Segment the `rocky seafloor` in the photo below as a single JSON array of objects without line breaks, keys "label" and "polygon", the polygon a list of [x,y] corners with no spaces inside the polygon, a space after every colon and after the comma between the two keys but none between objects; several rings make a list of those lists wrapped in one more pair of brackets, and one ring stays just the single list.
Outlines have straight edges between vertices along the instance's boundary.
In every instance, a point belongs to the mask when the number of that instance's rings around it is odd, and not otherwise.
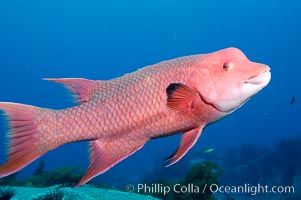
[{"label": "rocky seafloor", "polygon": [[56,186],[48,187],[44,188],[26,187],[10,187],[10,189],[15,191],[15,193],[11,200],[41,200],[52,199],[73,200],[118,200],[122,199],[133,200],[156,200],[156,198],[150,196],[135,194],[137,193],[132,193],[113,190],[108,189],[104,189],[93,187],[88,185],[83,187],[75,188]]},{"label": "rocky seafloor", "polygon": [[[0,193],[0,200],[118,200],[122,199],[127,200],[159,200],[151,196],[143,195],[135,193],[125,192],[115,190],[111,189],[106,189],[98,188],[92,185],[85,185],[81,187],[77,188],[65,187],[61,185],[56,185],[56,186],[40,188],[32,187],[2,187]],[[267,200],[271,199],[280,200],[299,200],[300,196],[298,191],[294,191],[298,194],[260,194],[252,196],[247,194],[233,194],[229,195],[223,194],[215,194],[213,199],[220,200],[249,200],[253,199],[262,200]],[[1,196],[1,192],[13,191],[14,195],[10,197],[8,196]]]}]

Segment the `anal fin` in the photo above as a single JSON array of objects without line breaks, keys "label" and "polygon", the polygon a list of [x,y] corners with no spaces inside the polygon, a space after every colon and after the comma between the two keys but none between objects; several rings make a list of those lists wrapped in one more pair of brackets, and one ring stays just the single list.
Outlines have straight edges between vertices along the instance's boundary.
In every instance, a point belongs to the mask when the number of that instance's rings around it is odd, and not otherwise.
[{"label": "anal fin", "polygon": [[75,187],[77,187],[87,182],[98,175],[105,172],[115,165],[134,153],[144,146],[147,140],[135,140],[133,141],[126,138],[120,138],[112,141],[106,141],[102,139],[95,140],[90,142],[90,165],[86,173]]},{"label": "anal fin", "polygon": [[165,166],[167,167],[172,165],[179,161],[195,144],[200,136],[202,132],[204,126],[201,126],[201,127],[193,129],[183,134],[182,138],[181,136],[181,141],[179,146],[176,150],[175,152],[165,159],[165,161],[171,161]]}]

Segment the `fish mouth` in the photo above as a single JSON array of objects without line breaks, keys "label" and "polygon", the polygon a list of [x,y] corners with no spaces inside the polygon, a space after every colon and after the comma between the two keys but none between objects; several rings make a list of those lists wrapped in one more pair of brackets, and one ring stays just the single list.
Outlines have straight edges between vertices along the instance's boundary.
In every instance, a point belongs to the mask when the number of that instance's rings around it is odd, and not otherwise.
[{"label": "fish mouth", "polygon": [[259,75],[250,77],[246,82],[245,80],[245,84],[261,85],[262,83],[265,86],[269,83],[271,76],[270,68],[268,66],[267,69],[261,73]]},{"label": "fish mouth", "polygon": [[241,89],[244,95],[243,95],[244,97],[242,98],[246,99],[242,104],[246,102],[251,97],[255,94],[259,92],[261,90],[266,86],[267,86],[271,79],[271,74],[270,69],[267,65],[265,69],[265,70],[258,75],[254,77],[250,77],[247,81],[243,82],[246,84],[243,84],[242,89]]},{"label": "fish mouth", "polygon": [[249,79],[245,81],[240,90],[242,92],[241,93],[238,97],[231,100],[225,100],[224,102],[217,104],[210,104],[219,111],[223,113],[227,113],[228,114],[234,111],[240,107],[244,104],[254,95],[264,88],[270,82],[271,76],[270,68],[266,66],[264,70],[263,69],[259,75],[250,77]]}]

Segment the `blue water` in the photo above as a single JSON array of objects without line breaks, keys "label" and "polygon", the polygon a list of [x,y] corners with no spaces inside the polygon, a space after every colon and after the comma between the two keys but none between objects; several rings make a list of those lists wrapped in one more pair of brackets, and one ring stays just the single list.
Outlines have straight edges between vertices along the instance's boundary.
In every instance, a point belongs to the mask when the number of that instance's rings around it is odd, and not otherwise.
[{"label": "blue water", "polygon": [[[300,82],[301,28],[301,5],[300,1],[270,0],[261,1],[245,0],[189,0],[141,1],[137,0],[127,1],[118,0],[106,1],[91,0],[87,1],[72,0],[19,1],[1,0],[0,8],[0,101],[18,102],[47,108],[60,109],[75,105],[66,91],[61,85],[41,80],[46,77],[80,77],[99,80],[107,80],[133,71],[139,68],[165,60],[186,55],[206,53],[232,46],[240,48],[251,60],[267,64],[271,67],[272,79],[269,85],[235,113],[207,128],[192,151],[197,152],[206,147],[212,147],[220,150],[237,147],[246,144],[254,144],[265,147],[272,147],[283,138],[291,138],[301,133],[301,86]],[[96,180],[107,181],[113,185],[120,185],[140,180],[154,172],[154,168],[163,166],[163,161],[178,145],[179,135],[149,142],[144,148],[103,175],[99,176]],[[84,170],[88,165],[87,142],[70,144],[50,152],[43,156],[48,170],[65,165],[78,165]],[[4,141],[5,122],[0,123],[0,159],[3,163],[5,159]],[[38,162],[35,162],[21,171],[21,176],[30,176]],[[290,100],[295,95],[296,102],[290,106]],[[173,166],[167,169],[173,172],[179,167]]]}]

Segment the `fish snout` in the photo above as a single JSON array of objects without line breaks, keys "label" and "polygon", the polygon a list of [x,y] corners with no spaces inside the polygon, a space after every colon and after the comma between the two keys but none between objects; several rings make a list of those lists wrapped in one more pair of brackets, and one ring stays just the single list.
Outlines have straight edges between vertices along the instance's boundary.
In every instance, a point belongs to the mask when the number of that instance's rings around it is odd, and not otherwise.
[{"label": "fish snout", "polygon": [[261,84],[266,83],[265,85],[267,85],[270,80],[271,76],[270,67],[267,65],[255,63],[257,64],[257,70],[250,76],[249,77],[245,82],[246,83],[257,85]]},{"label": "fish snout", "polygon": [[270,71],[271,70],[269,66],[267,65],[265,65],[265,71]]}]

